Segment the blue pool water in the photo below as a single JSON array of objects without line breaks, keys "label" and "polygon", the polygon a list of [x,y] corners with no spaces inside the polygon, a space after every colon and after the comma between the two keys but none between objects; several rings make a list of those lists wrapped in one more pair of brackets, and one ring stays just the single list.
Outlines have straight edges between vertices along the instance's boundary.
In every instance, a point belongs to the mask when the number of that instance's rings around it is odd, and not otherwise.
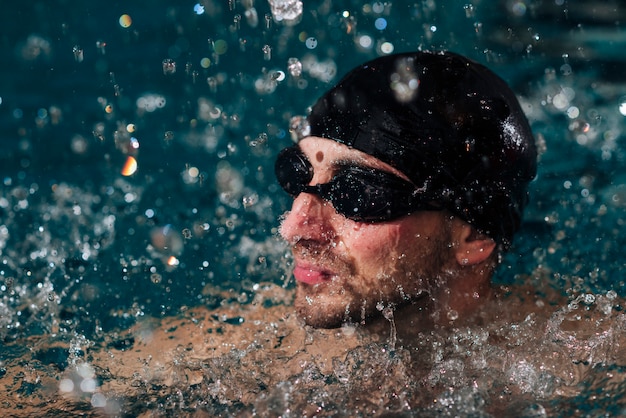
[{"label": "blue pool water", "polygon": [[[296,22],[276,21],[266,0],[87,2],[56,0],[4,5],[0,18],[0,339],[0,381],[8,391],[2,407],[19,417],[50,413],[35,399],[58,396],[54,412],[115,415],[217,413],[295,414],[302,402],[334,405],[320,415],[350,415],[351,409],[326,393],[323,387],[351,394],[336,367],[332,379],[322,370],[305,393],[299,385],[303,380],[284,378],[276,388],[256,389],[254,401],[236,401],[211,392],[217,377],[176,387],[171,393],[149,388],[124,400],[123,391],[104,387],[116,379],[104,361],[84,360],[86,347],[120,350],[134,346],[124,332],[150,318],[174,318],[204,306],[209,314],[253,302],[265,285],[286,291],[285,299],[265,301],[267,309],[289,303],[289,252],[277,236],[278,217],[289,207],[289,200],[276,186],[273,174],[274,155],[289,142],[289,118],[304,113],[317,97],[352,66],[385,53],[422,49],[449,49],[484,63],[507,80],[519,95],[538,140],[541,157],[523,230],[498,270],[497,283],[557,290],[569,300],[558,306],[565,317],[573,312],[571,300],[583,300],[586,311],[606,313],[606,303],[614,304],[612,316],[595,321],[615,339],[624,331],[619,300],[626,295],[623,257],[626,198],[625,85],[626,9],[620,1],[437,1],[303,1],[303,10]],[[543,381],[514,370],[505,381],[521,389],[521,395],[500,412],[540,417],[543,411],[597,415],[623,412],[623,359],[616,344],[587,339],[586,349],[595,354],[594,373],[576,382],[574,394],[537,389]],[[452,360],[438,363],[457,383],[429,375],[426,381],[444,389],[437,399],[452,414],[488,416],[499,395],[478,395]],[[519,349],[524,338],[545,343],[545,350],[559,351],[558,338],[531,335],[534,327],[524,321],[514,351],[522,359],[546,354]],[[95,388],[84,388],[78,399],[61,395],[76,392],[59,383],[93,374]],[[431,406],[418,409],[396,402],[393,412],[439,415],[443,410]],[[351,352],[377,364],[383,361],[370,344]],[[453,357],[467,347],[450,336],[438,335]],[[214,369],[237,369],[232,351]],[[240,317],[232,312],[224,325],[236,327]],[[366,375],[361,365],[352,367],[355,379]],[[80,368],[93,363],[99,365],[93,373]],[[57,384],[44,385],[45,375]],[[412,399],[407,388],[400,398]],[[593,351],[602,346],[604,357]]]}]

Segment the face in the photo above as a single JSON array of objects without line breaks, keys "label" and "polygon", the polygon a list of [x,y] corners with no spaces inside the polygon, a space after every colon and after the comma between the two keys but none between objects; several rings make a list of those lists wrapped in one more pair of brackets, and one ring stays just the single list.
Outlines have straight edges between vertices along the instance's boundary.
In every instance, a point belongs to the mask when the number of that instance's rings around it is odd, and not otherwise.
[{"label": "face", "polygon": [[[281,225],[280,233],[291,246],[295,264],[293,273],[297,283],[295,306],[299,315],[307,324],[318,327],[335,327],[349,319],[360,321],[389,305],[396,306],[429,292],[452,257],[450,247],[451,239],[447,216],[441,211],[420,211],[393,221],[377,223],[362,223],[353,221],[336,212],[332,204],[313,194],[301,193],[294,200],[291,211],[287,213]],[[311,185],[328,183],[339,168],[348,164],[379,169],[404,177],[390,166],[373,157],[331,140],[314,137],[308,137],[299,142],[299,147],[312,165],[314,174]]]}]

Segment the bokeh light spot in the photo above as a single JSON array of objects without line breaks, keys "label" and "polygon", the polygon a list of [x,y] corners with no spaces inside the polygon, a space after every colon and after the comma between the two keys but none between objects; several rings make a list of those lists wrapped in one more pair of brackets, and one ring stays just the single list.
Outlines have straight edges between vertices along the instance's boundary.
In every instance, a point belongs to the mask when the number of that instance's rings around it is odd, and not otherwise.
[{"label": "bokeh light spot", "polygon": [[384,12],[384,8],[385,8],[384,4],[381,2],[374,2],[372,5],[372,11],[375,13],[379,14]]},{"label": "bokeh light spot", "polygon": [[196,4],[193,9],[194,11],[197,15],[201,15],[204,14],[205,10],[204,6],[200,4]]},{"label": "bokeh light spot", "polygon": [[520,17],[525,15],[526,13],[527,7],[525,3],[520,1],[518,1],[512,4],[511,10],[514,15]]},{"label": "bokeh light spot", "polygon": [[133,156],[128,156],[124,165],[121,171],[121,174],[125,176],[130,176],[134,174],[137,170],[138,165],[136,160]]},{"label": "bokeh light spot", "polygon": [[215,41],[214,46],[214,50],[216,54],[221,55],[225,54],[228,48],[227,42],[222,39],[220,39]]},{"label": "bokeh light spot", "polygon": [[394,47],[392,43],[390,42],[384,42],[380,48],[382,53],[389,54],[393,53],[394,49]]},{"label": "bokeh light spot", "polygon": [[619,112],[624,116],[626,116],[626,99],[625,97],[619,105]]},{"label": "bokeh light spot", "polygon": [[359,37],[358,38],[358,43],[360,47],[368,49],[372,47],[373,42],[371,37],[367,35],[363,35]]},{"label": "bokeh light spot", "polygon": [[308,49],[314,49],[316,48],[318,43],[317,39],[313,37],[310,37],[306,39],[305,44]]},{"label": "bokeh light spot", "polygon": [[119,23],[121,27],[126,28],[130,27],[132,24],[132,18],[127,14],[122,14],[119,19]]}]

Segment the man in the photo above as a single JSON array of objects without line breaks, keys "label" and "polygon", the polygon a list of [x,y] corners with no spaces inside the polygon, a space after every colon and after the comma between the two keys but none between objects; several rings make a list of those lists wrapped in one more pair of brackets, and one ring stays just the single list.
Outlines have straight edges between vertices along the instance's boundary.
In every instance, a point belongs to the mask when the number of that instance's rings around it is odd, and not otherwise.
[{"label": "man", "polygon": [[293,207],[281,223],[281,235],[292,247],[297,285],[295,307],[306,323],[316,327],[336,327],[347,321],[362,321],[380,311],[388,316],[392,309],[408,304],[429,312],[436,322],[444,322],[470,313],[491,295],[490,279],[498,261],[499,252],[506,250],[520,225],[523,209],[528,200],[527,185],[536,175],[536,150],[531,130],[517,100],[504,81],[482,65],[450,52],[415,52],[380,57],[355,68],[316,102],[307,118],[298,128],[298,144],[281,151],[275,164],[277,178],[282,188],[294,197]]}]

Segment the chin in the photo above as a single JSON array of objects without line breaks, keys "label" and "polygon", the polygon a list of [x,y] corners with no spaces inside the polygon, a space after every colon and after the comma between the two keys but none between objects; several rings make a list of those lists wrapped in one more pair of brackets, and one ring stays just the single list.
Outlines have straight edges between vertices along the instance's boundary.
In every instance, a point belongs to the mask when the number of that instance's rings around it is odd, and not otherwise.
[{"label": "chin", "polygon": [[317,328],[335,328],[339,327],[348,319],[345,314],[345,310],[339,309],[330,310],[319,306],[315,303],[309,304],[305,301],[301,303],[296,303],[296,311],[299,318],[303,320],[305,324]]},{"label": "chin", "polygon": [[359,322],[370,316],[371,312],[364,312],[360,307],[363,303],[356,303],[354,299],[344,292],[332,294],[311,292],[299,287],[296,293],[296,298],[294,304],[298,317],[304,321],[307,325],[317,328],[337,328],[348,322]]},{"label": "chin", "polygon": [[346,313],[346,309],[348,304],[343,296],[336,294],[332,295],[316,292],[309,288],[308,289],[298,286],[294,304],[298,317],[304,321],[307,325],[318,328],[336,328],[340,326],[350,318]]}]

